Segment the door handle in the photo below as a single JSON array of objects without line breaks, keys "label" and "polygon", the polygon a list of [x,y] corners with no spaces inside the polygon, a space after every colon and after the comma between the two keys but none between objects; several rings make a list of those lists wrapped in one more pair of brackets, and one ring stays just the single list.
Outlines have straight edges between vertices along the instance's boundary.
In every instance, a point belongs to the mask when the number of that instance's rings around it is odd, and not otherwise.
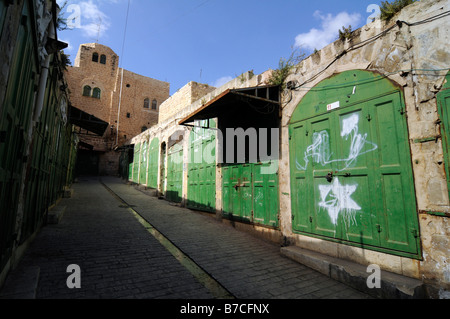
[{"label": "door handle", "polygon": [[329,173],[327,173],[329,174],[325,177],[329,183],[331,183],[333,179],[333,173],[331,172]]}]

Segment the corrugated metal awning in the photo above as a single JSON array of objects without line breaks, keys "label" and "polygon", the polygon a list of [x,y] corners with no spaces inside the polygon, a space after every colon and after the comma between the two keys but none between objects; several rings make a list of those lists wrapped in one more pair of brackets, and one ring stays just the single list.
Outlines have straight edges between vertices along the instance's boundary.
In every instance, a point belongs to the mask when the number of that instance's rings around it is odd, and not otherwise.
[{"label": "corrugated metal awning", "polygon": [[280,86],[262,86],[260,87],[256,87],[236,89],[227,89],[219,95],[179,122],[180,125],[200,120],[215,118],[219,118],[223,116],[228,116],[232,113],[236,112],[249,114],[250,113],[261,114],[265,115],[274,114],[278,115],[280,103]]},{"label": "corrugated metal awning", "polygon": [[105,132],[109,125],[110,124],[98,118],[79,109],[71,105],[69,107],[69,122],[81,128],[100,136],[103,136]]}]

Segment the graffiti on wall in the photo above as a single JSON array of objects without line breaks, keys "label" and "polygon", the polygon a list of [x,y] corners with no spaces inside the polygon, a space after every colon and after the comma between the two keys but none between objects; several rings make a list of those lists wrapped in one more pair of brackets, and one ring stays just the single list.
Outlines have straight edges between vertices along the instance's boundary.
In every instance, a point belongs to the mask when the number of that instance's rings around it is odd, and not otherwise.
[{"label": "graffiti on wall", "polygon": [[[320,165],[324,167],[332,163],[340,164],[340,168],[332,169],[335,171],[343,171],[353,166],[359,157],[363,155],[377,150],[378,146],[374,143],[367,140],[368,134],[363,134],[359,132],[359,126],[360,118],[358,114],[352,114],[342,120],[340,137],[350,142],[348,157],[341,159],[333,159],[333,153],[331,152],[330,137],[328,131],[324,130],[313,134],[313,143],[306,148],[303,159],[303,164],[296,158],[296,166],[298,170],[306,170],[310,162]],[[338,178],[334,178],[331,183],[319,185],[320,201],[317,205],[326,210],[333,224],[337,226],[338,218],[341,214],[346,225],[356,224],[356,212],[361,210],[361,207],[352,199],[352,195],[356,192],[359,184],[343,185]]]},{"label": "graffiti on wall", "polygon": [[333,154],[330,150],[330,140],[329,133],[325,130],[313,133],[313,143],[306,149],[303,160],[305,165],[302,165],[297,158],[296,165],[298,170],[306,170],[311,159],[315,163],[324,166],[333,163],[342,163],[344,166],[336,171],[342,171],[352,166],[356,161],[358,157],[365,154],[376,150],[379,146],[367,140],[367,133],[363,134],[359,133],[359,114],[352,114],[352,115],[342,120],[342,124],[341,137],[346,140],[350,139],[351,141],[348,157],[343,159],[332,159]]}]

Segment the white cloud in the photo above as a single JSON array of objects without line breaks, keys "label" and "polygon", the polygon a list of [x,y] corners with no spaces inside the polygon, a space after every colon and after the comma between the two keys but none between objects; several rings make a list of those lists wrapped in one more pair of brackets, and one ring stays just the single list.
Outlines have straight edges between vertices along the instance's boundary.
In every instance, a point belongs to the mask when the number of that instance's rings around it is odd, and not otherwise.
[{"label": "white cloud", "polygon": [[99,9],[98,5],[91,0],[87,1],[82,1],[79,3],[81,10],[81,24],[80,28],[82,29],[85,36],[92,38],[102,37],[111,25],[109,17]]},{"label": "white cloud", "polygon": [[233,77],[229,76],[225,76],[216,80],[212,85],[214,87],[218,88],[232,80],[233,80]]},{"label": "white cloud", "polygon": [[321,29],[312,28],[309,32],[300,34],[295,39],[295,47],[299,47],[312,50],[317,49],[321,49],[336,40],[339,33],[343,26],[348,27],[350,24],[354,30],[361,20],[361,15],[357,13],[350,14],[346,12],[341,12],[334,16],[330,14],[323,15],[319,10],[313,13],[314,18],[321,20]]}]

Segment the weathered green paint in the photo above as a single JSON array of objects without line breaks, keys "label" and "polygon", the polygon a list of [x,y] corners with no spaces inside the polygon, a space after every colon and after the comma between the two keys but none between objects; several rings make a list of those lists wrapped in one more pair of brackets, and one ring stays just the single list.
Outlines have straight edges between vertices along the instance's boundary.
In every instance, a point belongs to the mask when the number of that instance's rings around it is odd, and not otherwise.
[{"label": "weathered green paint", "polygon": [[215,156],[216,144],[216,131],[212,129],[203,129],[202,127],[209,127],[214,128],[216,123],[212,120],[203,120],[196,123],[201,127],[197,127],[192,130],[190,136],[189,160],[188,167],[188,179],[187,202],[187,207],[193,209],[211,212],[215,212],[216,188],[216,160]]},{"label": "weathered green paint", "polygon": [[262,174],[261,168],[267,166],[271,165],[272,161],[267,163],[251,163],[231,165],[227,165],[223,167],[223,210],[224,216],[243,221],[273,227],[278,227],[279,223],[278,216],[279,209],[278,188],[278,173],[268,174]]},{"label": "weathered green paint", "polygon": [[148,162],[148,144],[145,140],[141,147],[140,161],[139,180],[139,184],[146,185],[147,183],[147,172],[148,166],[147,168]]},{"label": "weathered green paint", "polygon": [[25,0],[22,11],[23,22],[19,27],[8,80],[8,85],[0,116],[0,271],[11,255],[13,245],[15,238],[14,233],[20,188],[27,142],[26,134],[30,124],[30,117],[33,109],[34,87],[37,83],[36,77],[38,65],[35,43],[33,39],[33,18],[34,12],[29,2]]},{"label": "weathered green paint", "polygon": [[167,200],[172,202],[179,203],[182,201],[183,170],[183,148],[181,142],[172,146],[168,151],[167,180],[166,192],[165,196]]},{"label": "weathered green paint", "polygon": [[139,172],[140,162],[141,148],[141,144],[139,143],[135,145],[134,150],[133,168],[133,172],[132,181],[135,183],[139,183]]},{"label": "weathered green paint", "polygon": [[147,186],[156,189],[157,187],[158,179],[158,175],[159,153],[159,140],[158,138],[154,138],[151,142],[149,147],[148,156],[148,172],[147,180],[148,178]]},{"label": "weathered green paint", "polygon": [[[419,231],[407,127],[402,92],[388,81],[370,72],[354,70],[342,73],[325,80],[305,96],[295,111],[289,127],[290,141],[291,190],[293,228],[294,232],[309,234],[331,239],[344,243],[357,244],[367,248],[382,249],[394,254],[406,253],[418,257],[420,250],[416,236]],[[327,106],[338,101],[333,109],[327,111]]]},{"label": "weathered green paint", "polygon": [[444,153],[445,167],[445,172],[446,172],[449,195],[450,197],[450,71],[446,76],[446,81],[441,90],[437,95],[437,101],[439,114],[441,122],[441,128],[442,144]]}]

